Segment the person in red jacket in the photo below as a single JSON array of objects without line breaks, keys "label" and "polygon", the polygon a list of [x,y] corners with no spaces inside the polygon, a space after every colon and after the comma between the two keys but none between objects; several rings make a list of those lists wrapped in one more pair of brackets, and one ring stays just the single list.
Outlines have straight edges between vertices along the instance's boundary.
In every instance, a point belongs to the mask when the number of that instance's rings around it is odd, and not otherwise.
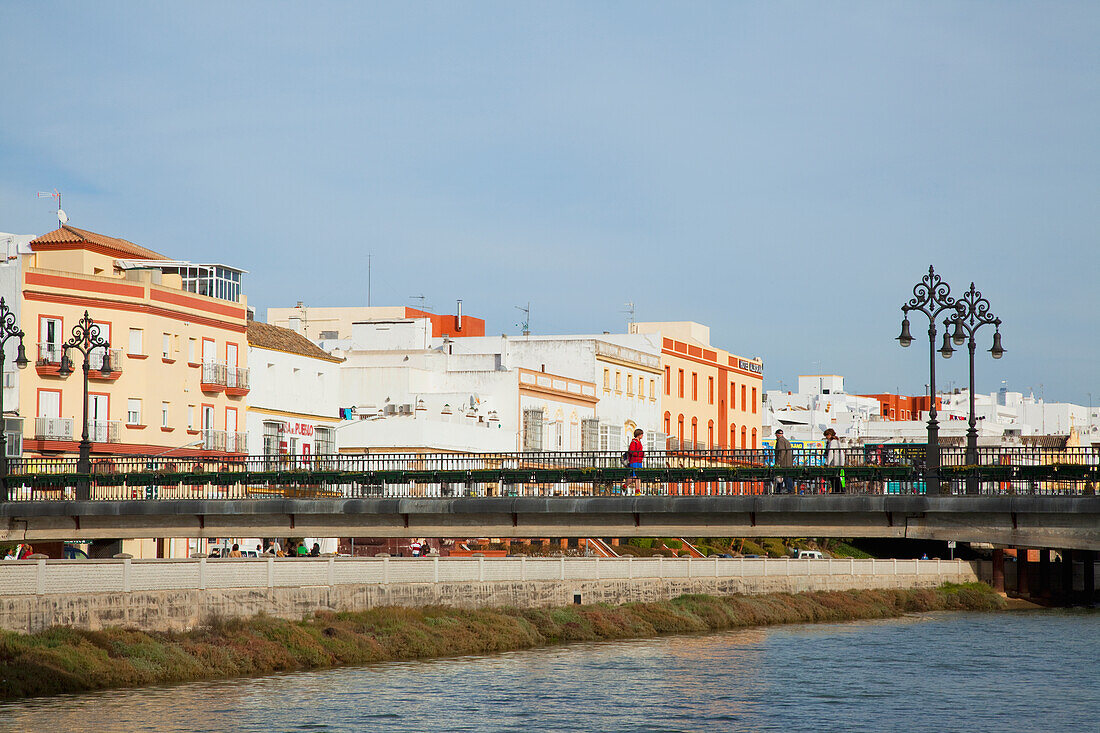
[{"label": "person in red jacket", "polygon": [[629,446],[628,453],[628,467],[632,470],[628,482],[628,488],[635,494],[639,493],[640,483],[635,470],[643,467],[644,459],[644,449],[641,440],[643,434],[643,430],[639,428],[634,431],[634,437]]}]

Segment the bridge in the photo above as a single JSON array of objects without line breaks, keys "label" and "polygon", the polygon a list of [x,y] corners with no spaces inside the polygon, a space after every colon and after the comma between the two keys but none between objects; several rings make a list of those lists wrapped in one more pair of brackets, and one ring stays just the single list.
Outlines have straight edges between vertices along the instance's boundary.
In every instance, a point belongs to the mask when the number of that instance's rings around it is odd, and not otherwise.
[{"label": "bridge", "polygon": [[[890,537],[986,542],[1015,546],[1100,549],[1100,505],[1093,488],[1100,475],[1100,451],[1095,449],[981,448],[976,464],[966,465],[964,450],[942,449],[941,494],[924,495],[925,467],[923,445],[863,447],[841,451],[840,466],[826,466],[822,450],[795,450],[791,467],[776,467],[772,451],[675,450],[648,453],[641,469],[623,468],[618,452],[463,454],[375,454],[302,457],[268,456],[214,460],[118,457],[98,459],[89,475],[77,473],[72,459],[17,459],[0,487],[7,498],[0,503],[0,541],[71,540],[150,537],[303,536],[439,537],[738,536]],[[793,495],[775,494],[779,477],[792,479]]]}]

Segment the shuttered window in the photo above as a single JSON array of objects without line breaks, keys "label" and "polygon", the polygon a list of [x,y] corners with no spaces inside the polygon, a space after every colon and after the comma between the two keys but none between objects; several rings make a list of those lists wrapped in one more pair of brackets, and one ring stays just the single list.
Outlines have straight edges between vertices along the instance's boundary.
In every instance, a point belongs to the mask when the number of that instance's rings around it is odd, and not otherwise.
[{"label": "shuttered window", "polygon": [[596,419],[586,419],[582,421],[582,437],[581,450],[586,451],[595,451],[599,450],[599,421]]},{"label": "shuttered window", "polygon": [[523,431],[522,450],[526,452],[534,452],[543,450],[543,431],[544,414],[542,409],[528,409],[523,411]]}]

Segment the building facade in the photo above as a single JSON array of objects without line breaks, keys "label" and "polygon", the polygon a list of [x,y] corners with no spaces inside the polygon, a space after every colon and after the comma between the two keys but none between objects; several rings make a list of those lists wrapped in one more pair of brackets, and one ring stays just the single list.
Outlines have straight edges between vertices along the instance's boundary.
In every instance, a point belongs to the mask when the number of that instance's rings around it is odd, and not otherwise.
[{"label": "building facade", "polygon": [[745,358],[711,345],[709,327],[693,322],[651,322],[631,324],[631,333],[656,335],[660,338],[663,393],[661,391],[662,432],[667,435],[669,449],[752,449],[760,447],[763,370],[763,362],[758,358]]},{"label": "building facade", "polygon": [[316,343],[342,341],[352,339],[353,325],[358,322],[399,319],[426,319],[431,323],[430,335],[435,338],[450,337],[485,336],[485,320],[463,315],[460,301],[458,301],[455,314],[437,314],[405,306],[317,307],[310,307],[300,304],[294,307],[267,308],[267,323],[295,331]]},{"label": "building facade", "polygon": [[248,357],[252,372],[246,423],[249,455],[309,457],[315,455],[330,455],[338,452],[339,394],[339,368],[343,360],[332,356],[301,335],[291,330],[251,320],[247,326]]},{"label": "building facade", "polygon": [[18,373],[18,416],[22,453],[26,456],[75,455],[83,430],[83,354],[64,346],[80,318],[87,312],[110,349],[95,348],[89,360],[88,432],[93,454],[209,456],[246,452],[245,421],[250,377],[245,336],[247,307],[241,288],[242,270],[219,264],[202,264],[172,260],[139,244],[67,226],[33,239],[17,257],[18,274],[5,280],[7,302],[19,302],[19,319],[32,367]]}]

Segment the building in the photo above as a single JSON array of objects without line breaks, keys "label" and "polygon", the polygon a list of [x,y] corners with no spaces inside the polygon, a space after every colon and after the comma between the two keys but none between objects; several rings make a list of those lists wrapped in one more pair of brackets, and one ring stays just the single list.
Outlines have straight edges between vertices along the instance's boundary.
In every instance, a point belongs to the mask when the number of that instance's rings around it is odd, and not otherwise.
[{"label": "building", "polygon": [[337,453],[337,425],[339,421],[339,369],[343,359],[332,356],[301,335],[289,329],[250,320],[247,327],[248,359],[252,372],[246,423],[249,454],[295,456],[328,455]]},{"label": "building", "polygon": [[842,440],[854,440],[864,435],[870,424],[883,421],[881,403],[873,397],[850,395],[845,392],[843,376],[838,375],[799,375],[797,392],[770,390],[766,393],[764,402],[763,431],[770,440],[776,430],[782,428],[786,436],[792,443],[808,447],[816,447],[821,440],[825,429],[832,428]]},{"label": "building", "polygon": [[358,322],[400,319],[428,319],[431,324],[431,337],[485,336],[485,323],[483,319],[462,315],[462,300],[458,300],[455,315],[436,314],[413,308],[401,306],[331,307],[308,307],[300,303],[292,308],[267,308],[267,322],[298,332],[315,343],[345,341],[352,338],[353,325]]},{"label": "building", "polygon": [[550,365],[522,366],[513,357],[510,338],[433,338],[434,322],[424,316],[405,319],[378,319],[354,324],[352,337],[333,353],[346,358],[340,369],[340,401],[349,411],[353,409],[358,423],[341,430],[341,452],[510,452],[522,450],[581,450],[584,429],[591,433],[599,398],[590,371],[562,374]]},{"label": "building", "polygon": [[753,449],[759,447],[761,436],[763,361],[758,358],[745,358],[711,345],[709,327],[695,322],[650,322],[631,324],[630,334],[651,334],[660,338],[660,348],[663,390],[660,394],[662,432],[669,437],[669,449]]},{"label": "building", "polygon": [[68,350],[73,374],[63,377],[64,344],[86,311],[111,349],[94,349],[89,363],[88,430],[93,456],[124,455],[222,456],[247,450],[244,424],[250,378],[245,340],[247,305],[241,287],[244,271],[227,265],[174,260],[130,241],[66,226],[9,249],[2,282],[5,301],[16,306],[32,367],[12,375],[19,398],[4,405],[16,405],[13,417],[19,428],[9,431],[9,445],[20,446],[24,456],[76,455],[82,432],[83,406],[82,354]]}]

